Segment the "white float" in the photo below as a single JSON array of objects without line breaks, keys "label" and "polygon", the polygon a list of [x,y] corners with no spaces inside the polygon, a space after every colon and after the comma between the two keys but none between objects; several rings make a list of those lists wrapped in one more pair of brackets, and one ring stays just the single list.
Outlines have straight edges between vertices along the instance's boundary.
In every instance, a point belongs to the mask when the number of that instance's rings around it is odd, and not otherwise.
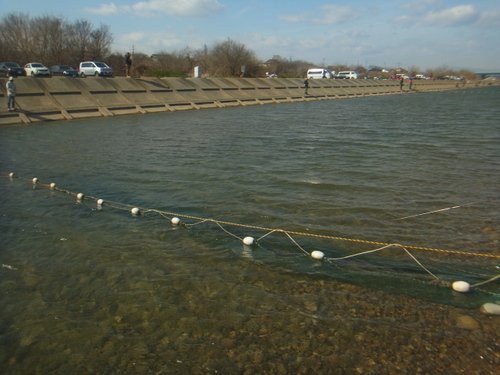
[{"label": "white float", "polygon": [[104,203],[103,199],[98,199],[97,201],[97,205],[102,206]]},{"label": "white float", "polygon": [[452,289],[458,292],[465,293],[470,291],[470,284],[464,281],[457,281],[452,284]]},{"label": "white float", "polygon": [[309,255],[315,259],[323,259],[325,255],[323,252],[319,251],[314,251]]},{"label": "white float", "polygon": [[491,315],[500,315],[500,306],[499,304],[491,303],[486,303],[482,305],[480,311],[486,314]]},{"label": "white float", "polygon": [[14,178],[15,176],[16,175],[12,172],[11,173],[10,172],[8,176],[10,177],[8,178]]},{"label": "white float", "polygon": [[174,225],[178,225],[180,223],[180,219],[178,217],[174,217],[171,219],[171,223]]},{"label": "white float", "polygon": [[54,183],[52,183],[49,185],[51,189],[55,189],[56,188],[56,184]]},{"label": "white float", "polygon": [[81,201],[84,197],[84,194],[82,193],[78,193],[77,196],[77,200]]},{"label": "white float", "polygon": [[132,208],[130,212],[134,215],[139,215],[140,213],[140,212],[139,208],[135,207],[133,208]]},{"label": "white float", "polygon": [[243,239],[243,243],[248,246],[250,246],[254,244],[254,238],[249,236],[248,236]]},{"label": "white float", "polygon": [[38,180],[35,176],[32,180],[33,185],[34,184],[37,184]]}]

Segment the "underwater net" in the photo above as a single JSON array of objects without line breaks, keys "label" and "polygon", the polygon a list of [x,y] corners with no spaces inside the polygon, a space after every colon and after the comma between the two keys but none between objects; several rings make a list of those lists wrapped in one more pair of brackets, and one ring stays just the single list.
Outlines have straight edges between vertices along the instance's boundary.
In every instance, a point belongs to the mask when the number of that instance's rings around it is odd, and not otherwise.
[{"label": "underwater net", "polygon": [[[186,235],[195,237],[208,246],[223,246],[242,258],[279,272],[294,273],[314,279],[332,278],[339,281],[438,303],[467,307],[475,307],[488,302],[497,303],[500,299],[498,288],[500,276],[499,253],[494,251],[487,253],[459,251],[348,238],[331,235],[263,227],[210,218],[206,218],[116,202],[78,193],[57,187],[54,183],[44,184],[37,179],[27,180],[10,173],[8,178],[21,180],[34,189],[50,191],[59,197],[78,203],[78,207],[89,212],[101,210],[117,210],[145,220],[168,221],[169,226],[186,229]],[[3,264],[4,268],[15,270],[20,266]],[[146,224],[140,229],[146,232],[151,225]],[[445,208],[454,209],[460,206]]]}]

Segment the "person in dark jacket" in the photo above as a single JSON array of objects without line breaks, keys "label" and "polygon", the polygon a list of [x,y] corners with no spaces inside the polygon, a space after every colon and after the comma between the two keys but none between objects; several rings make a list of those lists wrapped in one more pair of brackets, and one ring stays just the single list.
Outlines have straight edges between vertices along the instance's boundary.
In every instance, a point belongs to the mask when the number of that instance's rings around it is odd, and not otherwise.
[{"label": "person in dark jacket", "polygon": [[128,51],[125,56],[125,60],[126,76],[129,77],[130,77],[130,70],[132,63],[132,58],[130,53]]}]

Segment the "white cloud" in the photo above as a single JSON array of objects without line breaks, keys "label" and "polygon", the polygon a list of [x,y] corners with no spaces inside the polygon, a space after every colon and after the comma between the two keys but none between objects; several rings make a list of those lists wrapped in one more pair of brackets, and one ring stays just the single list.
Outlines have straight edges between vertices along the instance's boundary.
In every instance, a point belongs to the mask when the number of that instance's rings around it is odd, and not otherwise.
[{"label": "white cloud", "polygon": [[91,13],[103,15],[114,15],[133,12],[133,14],[141,16],[154,16],[164,14],[175,17],[195,17],[197,18],[208,17],[223,12],[224,6],[216,0],[149,0],[138,2],[130,6],[118,6],[113,3],[102,4],[97,8],[86,8],[85,11]]},{"label": "white cloud", "polygon": [[334,5],[325,5],[320,7],[322,15],[322,17],[316,18],[314,20],[315,23],[326,24],[331,25],[343,23],[356,19],[360,17],[360,12],[350,7]]},{"label": "white cloud", "polygon": [[411,25],[415,23],[415,18],[407,15],[403,15],[401,16],[397,16],[395,17],[390,20],[392,23],[404,25]]},{"label": "white cloud", "polygon": [[308,22],[318,24],[334,25],[347,22],[359,18],[361,14],[353,8],[344,6],[332,5],[322,5],[317,13],[309,12],[305,12],[297,14],[282,14],[278,16],[278,19],[290,23]]},{"label": "white cloud", "polygon": [[473,23],[479,19],[480,13],[471,5],[461,5],[454,7],[434,12],[432,11],[426,13],[423,18],[423,21],[428,24],[438,26],[443,26],[447,27],[452,26],[458,26]]},{"label": "white cloud", "polygon": [[500,26],[500,11],[498,10],[494,10],[492,11],[487,11],[482,13],[481,16],[478,21],[478,25],[486,27],[496,27]]},{"label": "white cloud", "polygon": [[282,14],[278,15],[278,19],[290,23],[296,23],[303,22],[309,19],[310,17],[310,13],[303,13],[299,14]]},{"label": "white cloud", "polygon": [[113,15],[122,14],[130,11],[130,7],[128,6],[118,6],[113,3],[108,3],[106,4],[102,4],[97,8],[84,8],[84,11],[88,13],[96,14],[101,15]]},{"label": "white cloud", "polygon": [[428,9],[429,7],[434,6],[440,6],[442,2],[441,0],[413,0],[399,6],[399,8],[412,13],[425,13]]},{"label": "white cloud", "polygon": [[170,51],[182,48],[187,45],[187,41],[185,37],[172,32],[133,32],[131,33],[123,34],[118,37],[115,43],[115,49],[124,51],[129,49],[134,45],[138,51],[148,54],[156,53],[168,50]]}]

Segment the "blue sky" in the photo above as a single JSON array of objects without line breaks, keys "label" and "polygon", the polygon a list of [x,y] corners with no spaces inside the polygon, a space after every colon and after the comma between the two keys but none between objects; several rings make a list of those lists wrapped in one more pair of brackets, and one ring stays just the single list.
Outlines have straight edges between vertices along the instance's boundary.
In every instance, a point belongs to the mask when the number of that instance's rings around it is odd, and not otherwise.
[{"label": "blue sky", "polygon": [[348,1],[302,0],[91,0],[76,2],[18,0],[5,2],[2,7],[3,13],[22,12],[34,17],[42,15],[60,16],[70,21],[82,19],[92,22],[95,27],[104,24],[108,25],[114,38],[113,51],[124,53],[132,50],[149,54],[165,51],[178,51],[187,47],[199,49],[230,38],[246,45],[259,59],[266,60],[276,55],[286,58],[310,61],[319,65],[339,64],[396,67],[417,67],[421,70],[443,66],[500,72],[500,2],[496,0],[352,0]]}]

